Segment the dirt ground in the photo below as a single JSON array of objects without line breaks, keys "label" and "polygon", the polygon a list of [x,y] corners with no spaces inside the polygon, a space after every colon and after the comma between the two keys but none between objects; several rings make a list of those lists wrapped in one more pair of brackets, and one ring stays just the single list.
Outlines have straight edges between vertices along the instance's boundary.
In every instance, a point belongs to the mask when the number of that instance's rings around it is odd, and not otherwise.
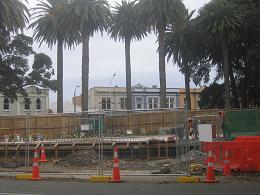
[{"label": "dirt ground", "polygon": [[[200,168],[193,170],[187,165],[187,155],[181,155],[177,158],[160,159],[160,160],[155,159],[147,160],[143,159],[125,160],[120,160],[119,166],[122,173],[127,175],[142,174],[172,174],[186,172],[188,166],[191,175],[198,175],[202,176],[205,175],[206,168],[203,164],[206,154],[199,151],[191,151],[188,156],[190,164],[198,164]],[[78,151],[59,160],[52,160],[46,163],[40,163],[40,171],[43,173],[74,173],[99,174],[99,159],[98,154],[94,151]],[[260,183],[260,173],[251,173],[241,174],[236,173],[231,177],[220,177],[221,182],[225,183],[229,183],[254,182]],[[0,161],[0,171],[8,172],[11,171],[31,171],[31,164],[29,167],[25,167],[23,161],[18,161],[14,158],[7,161]],[[111,174],[113,167],[113,160],[107,157],[104,157],[103,165],[102,169],[105,174]],[[221,173],[216,170],[216,176],[221,175]]]}]

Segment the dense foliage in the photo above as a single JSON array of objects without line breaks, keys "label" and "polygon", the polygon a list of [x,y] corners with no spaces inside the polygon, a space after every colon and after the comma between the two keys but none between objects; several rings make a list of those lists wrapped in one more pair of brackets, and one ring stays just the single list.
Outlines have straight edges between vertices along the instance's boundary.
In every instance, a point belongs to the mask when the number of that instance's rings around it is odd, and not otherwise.
[{"label": "dense foliage", "polygon": [[[24,87],[28,85],[34,85],[42,87],[46,87],[55,90],[56,88],[56,84],[55,80],[50,79],[54,74],[52,66],[52,61],[47,55],[43,54],[38,54],[33,51],[32,46],[32,38],[21,34],[14,36],[10,36],[12,35],[6,37],[7,40],[4,46],[0,52],[0,92],[5,96],[9,98],[13,101],[17,98],[17,93],[25,95]],[[29,55],[34,55],[34,62],[31,69],[30,68],[27,59]]]}]

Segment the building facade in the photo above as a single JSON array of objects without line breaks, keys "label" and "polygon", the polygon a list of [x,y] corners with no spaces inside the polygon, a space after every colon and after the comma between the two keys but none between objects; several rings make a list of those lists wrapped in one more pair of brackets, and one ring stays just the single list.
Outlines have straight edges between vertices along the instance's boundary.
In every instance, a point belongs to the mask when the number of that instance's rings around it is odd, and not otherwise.
[{"label": "building facade", "polygon": [[3,116],[23,115],[27,113],[28,113],[29,110],[31,114],[41,114],[48,113],[49,107],[49,90],[47,89],[41,89],[38,87],[32,86],[28,86],[24,89],[28,95],[26,98],[24,97],[20,94],[17,95],[18,97],[17,101],[12,102],[7,98],[2,95],[4,94],[0,94],[0,115]]},{"label": "building facade", "polygon": [[[114,86],[116,87],[94,87],[89,90],[89,110],[105,110],[122,111],[126,111],[126,87],[120,87]],[[132,106],[133,110],[145,110],[160,109],[160,89],[156,86],[148,87],[141,84],[138,84],[132,87]],[[180,88],[166,88],[166,105],[168,109],[180,109],[184,107],[185,95],[185,89]],[[191,108],[197,110],[195,109],[199,109],[198,105],[199,95],[201,89],[191,89]],[[81,97],[77,96],[75,100],[76,106],[81,106]],[[71,100],[74,102],[74,99]]]}]

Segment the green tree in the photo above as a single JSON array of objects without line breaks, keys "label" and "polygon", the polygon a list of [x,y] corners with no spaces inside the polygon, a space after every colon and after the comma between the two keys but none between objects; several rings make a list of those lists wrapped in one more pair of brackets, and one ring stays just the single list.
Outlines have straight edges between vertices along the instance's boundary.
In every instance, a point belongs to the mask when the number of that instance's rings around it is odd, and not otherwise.
[{"label": "green tree", "polygon": [[166,53],[168,56],[168,62],[172,57],[175,64],[176,62],[177,64],[180,68],[180,70],[184,73],[185,79],[185,87],[186,99],[187,109],[189,110],[191,109],[190,88],[190,63],[192,59],[192,55],[191,54],[193,49],[192,40],[193,34],[191,26],[191,18],[194,12],[193,10],[190,14],[188,10],[186,10],[180,17],[178,20],[171,25],[169,29],[166,33]]},{"label": "green tree", "polygon": [[[33,41],[31,37],[26,36],[22,34],[19,34],[14,37],[12,37],[7,41],[4,52],[0,52],[0,91],[4,96],[10,98],[13,102],[13,100],[17,99],[17,92],[26,96],[24,89],[25,85],[36,85],[49,88],[55,91],[55,80],[51,80],[51,77],[54,73],[52,67],[52,63],[49,57],[44,54],[37,54],[33,51],[32,46]],[[33,55],[31,54],[35,54],[34,59],[34,63],[30,73],[30,68],[28,64],[28,56]],[[45,58],[41,58],[42,55]]]},{"label": "green tree", "polygon": [[65,24],[69,30],[71,34],[79,33],[82,41],[82,111],[88,111],[88,98],[89,76],[89,43],[90,37],[94,35],[94,33],[99,31],[102,32],[108,29],[108,25],[111,13],[110,12],[109,6],[106,0],[72,0],[67,4],[61,23]]},{"label": "green tree", "polygon": [[224,85],[222,84],[212,83],[209,87],[205,87],[200,94],[200,99],[198,103],[200,108],[203,109],[223,109],[224,107],[225,102],[224,101]]},{"label": "green tree", "polygon": [[[236,33],[237,33],[241,26],[242,20],[242,15],[241,11],[238,7],[231,3],[226,0],[213,0],[206,4],[199,12],[199,22],[200,28],[202,35],[211,46],[216,46],[220,49],[221,53],[222,63],[224,75],[225,97],[225,109],[229,109],[231,107],[230,100],[230,78],[229,80],[230,74],[230,48],[236,37]],[[215,47],[211,47],[210,50],[211,52],[217,49]]]},{"label": "green tree", "polygon": [[132,102],[131,81],[131,66],[130,47],[131,41],[134,39],[141,40],[146,34],[145,30],[140,27],[137,22],[137,16],[136,1],[130,1],[122,0],[121,4],[117,3],[114,11],[112,14],[112,21],[111,26],[109,30],[111,37],[115,40],[123,40],[125,43],[125,51],[126,73],[126,77],[127,99],[127,110],[131,110],[132,108]]},{"label": "green tree", "polygon": [[26,24],[28,21],[28,17],[29,13],[27,7],[19,0],[1,0],[0,3],[0,11],[1,9],[0,16],[0,26],[6,28],[6,30],[13,32],[17,32],[18,30],[22,30],[26,25]]},{"label": "green tree", "polygon": [[165,33],[167,25],[173,20],[177,20],[181,14],[185,11],[185,7],[181,0],[139,0],[138,6],[139,8],[139,20],[142,25],[146,25],[150,27],[158,34],[158,38],[159,46],[158,50],[159,54],[159,67],[160,87],[160,104],[161,108],[166,108],[166,82],[165,59]]},{"label": "green tree", "polygon": [[43,53],[37,53],[35,54],[34,55],[34,61],[32,66],[32,70],[28,75],[27,83],[30,85],[36,85],[41,87],[45,87],[47,86],[52,90],[56,90],[56,80],[52,80],[52,78],[54,75],[54,70],[52,66],[52,61],[50,57]]},{"label": "green tree", "polygon": [[39,2],[33,10],[33,14],[32,14],[34,21],[30,25],[31,28],[34,28],[34,39],[41,44],[45,41],[49,47],[53,47],[57,42],[57,112],[62,114],[63,110],[63,46],[69,42],[67,33],[66,28],[63,24],[59,22],[60,20],[60,16],[64,10],[65,5],[68,0],[49,0],[45,1],[39,0]]}]

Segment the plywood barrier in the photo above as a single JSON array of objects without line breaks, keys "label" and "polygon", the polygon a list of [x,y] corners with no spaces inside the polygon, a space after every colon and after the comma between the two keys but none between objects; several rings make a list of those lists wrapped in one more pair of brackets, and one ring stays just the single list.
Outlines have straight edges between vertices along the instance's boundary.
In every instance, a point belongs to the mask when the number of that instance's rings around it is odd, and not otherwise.
[{"label": "plywood barrier", "polygon": [[[168,129],[173,128],[179,125],[184,125],[185,115],[184,111],[170,111],[161,111],[133,113],[127,113],[117,116],[106,116],[105,121],[106,131],[122,131],[131,130],[135,133],[139,133],[141,132],[149,134],[150,133],[155,133],[157,134],[160,129]],[[219,110],[213,109],[215,110],[192,110],[187,113],[187,117],[191,117],[204,116],[203,120],[207,121],[212,120],[211,115],[218,115]]]},{"label": "plywood barrier", "polygon": [[52,138],[65,136],[71,133],[78,128],[80,118],[75,114],[49,114],[47,115],[32,115],[26,119],[26,115],[20,116],[0,116],[0,139],[2,139],[5,135],[10,136],[15,136],[19,135],[21,137],[25,137],[26,127],[28,126],[27,130],[29,130],[29,134],[34,136],[39,135]]}]

